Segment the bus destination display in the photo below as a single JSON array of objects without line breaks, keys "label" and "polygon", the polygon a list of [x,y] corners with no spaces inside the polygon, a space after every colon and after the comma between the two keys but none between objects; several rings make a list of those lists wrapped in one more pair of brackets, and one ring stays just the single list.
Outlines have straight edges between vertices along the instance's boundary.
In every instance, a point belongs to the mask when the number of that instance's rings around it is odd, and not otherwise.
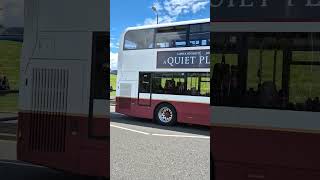
[{"label": "bus destination display", "polygon": [[234,22],[241,21],[320,21],[320,14],[318,13],[320,9],[320,0],[212,0],[211,3],[211,16],[213,21],[230,21]]},{"label": "bus destination display", "polygon": [[159,51],[157,55],[157,68],[209,68],[210,64],[210,51],[209,49],[207,50],[202,50],[182,51]]}]

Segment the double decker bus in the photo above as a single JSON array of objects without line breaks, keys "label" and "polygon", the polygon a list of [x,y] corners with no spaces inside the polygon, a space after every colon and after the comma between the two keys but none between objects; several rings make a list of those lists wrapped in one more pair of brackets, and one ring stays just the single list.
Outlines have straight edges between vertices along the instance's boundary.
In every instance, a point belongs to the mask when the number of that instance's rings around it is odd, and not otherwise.
[{"label": "double decker bus", "polygon": [[210,48],[210,23],[208,18],[198,20],[133,27],[126,29],[121,39],[119,52],[116,100],[116,112],[131,116],[150,119],[154,119],[158,123],[164,125],[172,125],[178,122],[205,125],[209,125],[210,75],[210,62],[209,58]]},{"label": "double decker bus", "polygon": [[109,109],[108,105],[109,95],[109,58],[107,54],[109,50],[109,20],[108,16],[109,2],[105,0],[93,1],[58,0],[54,1],[48,0],[25,0],[24,38],[20,66],[19,109],[17,139],[17,156],[19,160],[76,174],[109,178]]},{"label": "double decker bus", "polygon": [[306,0],[296,1],[277,0],[271,1],[258,1],[254,3],[245,2],[240,1],[213,1],[211,12],[212,21],[211,71],[212,75],[211,80],[211,148],[213,163],[212,175],[216,180],[251,179],[281,180],[286,179],[306,179],[311,180],[320,179],[320,146],[317,142],[320,138],[320,100],[320,43],[319,2]]}]

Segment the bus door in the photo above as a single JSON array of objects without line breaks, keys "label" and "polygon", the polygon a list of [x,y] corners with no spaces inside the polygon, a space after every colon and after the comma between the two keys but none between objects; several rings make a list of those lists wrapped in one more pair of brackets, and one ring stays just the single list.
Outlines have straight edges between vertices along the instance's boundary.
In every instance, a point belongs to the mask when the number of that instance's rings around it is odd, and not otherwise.
[{"label": "bus door", "polygon": [[91,83],[89,109],[89,117],[88,128],[89,138],[106,139],[108,133],[109,127],[108,129],[109,123],[109,109],[108,102],[110,98],[109,93],[109,59],[107,55],[109,43],[107,41],[108,37],[107,32],[93,32],[92,53],[91,76]]},{"label": "bus door", "polygon": [[140,72],[139,75],[139,79],[138,96],[138,105],[143,106],[151,106],[151,100],[152,96],[151,89],[151,73],[149,72]]}]

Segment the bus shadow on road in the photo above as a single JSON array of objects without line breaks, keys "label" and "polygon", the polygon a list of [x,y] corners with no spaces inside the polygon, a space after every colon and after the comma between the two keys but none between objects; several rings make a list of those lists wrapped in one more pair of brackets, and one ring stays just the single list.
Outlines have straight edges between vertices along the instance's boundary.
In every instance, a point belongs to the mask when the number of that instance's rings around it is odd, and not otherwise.
[{"label": "bus shadow on road", "polygon": [[0,179],[21,180],[29,179],[36,180],[66,180],[64,179],[73,180],[78,180],[85,179],[85,177],[77,176],[72,175],[61,172],[60,172],[47,168],[24,163],[17,161],[0,160]]},{"label": "bus shadow on road", "polygon": [[183,133],[189,133],[197,135],[210,136],[210,131],[209,133],[210,128],[206,126],[196,125],[187,124],[183,124],[179,123],[174,126],[164,126],[156,124],[156,123],[149,119],[147,119],[132,117],[117,113],[110,113],[110,116],[111,122],[121,123],[125,124],[138,126],[145,127],[160,129],[178,132]]}]

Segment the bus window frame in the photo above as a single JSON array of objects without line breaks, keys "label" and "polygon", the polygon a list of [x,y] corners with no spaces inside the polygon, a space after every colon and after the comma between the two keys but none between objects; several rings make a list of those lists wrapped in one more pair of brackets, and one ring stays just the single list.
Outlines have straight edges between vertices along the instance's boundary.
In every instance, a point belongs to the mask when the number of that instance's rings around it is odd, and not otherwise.
[{"label": "bus window frame", "polygon": [[[141,84],[140,74],[146,73],[150,73],[151,75],[150,93],[153,94],[168,95],[188,96],[199,97],[206,97],[210,98],[210,86],[209,87],[208,95],[201,95],[201,83],[209,83],[209,86],[210,84],[210,72],[179,72],[153,71],[142,71],[144,72],[139,72],[138,91],[138,93],[148,93],[150,92],[141,92],[140,84]],[[167,74],[165,75],[171,74],[174,76],[168,76],[168,78],[176,77],[179,78],[183,76],[175,76],[173,75],[178,74],[182,75],[183,74],[184,90],[185,92],[184,94],[166,93],[156,93],[154,87],[154,79],[157,78],[163,78],[163,76],[159,76],[162,74]],[[198,82],[198,86],[200,86],[200,88],[198,87],[197,91],[199,91],[199,95],[195,95],[189,94],[186,93],[188,91],[187,86],[188,88],[188,78],[193,78],[191,77],[196,77]],[[209,81],[201,80],[203,78],[209,78]],[[191,74],[191,76],[189,75],[187,74]]]},{"label": "bus window frame", "polygon": [[[290,96],[290,85],[291,77],[290,70],[292,65],[311,65],[320,66],[320,61],[305,61],[293,60],[292,52],[299,51],[310,51],[320,52],[320,45],[314,45],[312,48],[310,44],[307,44],[303,46],[295,46],[289,43],[280,48],[283,52],[282,67],[281,74],[281,78],[282,84],[278,90],[282,89],[284,92],[287,99],[286,103],[286,107],[276,107],[278,106],[271,107],[246,105],[227,103],[229,104],[217,104],[212,101],[210,102],[211,106],[224,107],[222,106],[242,108],[259,109],[284,110],[296,111],[309,112],[318,112],[320,111],[308,110],[305,106],[303,110],[302,110],[297,107],[291,108],[290,104],[294,103],[296,107],[298,103],[299,104],[304,103],[307,99],[303,102],[290,102],[289,98]],[[234,52],[239,53],[240,57],[238,59],[239,63],[243,64],[240,68],[242,70],[241,75],[247,82],[248,78],[243,76],[248,76],[248,70],[249,69],[242,67],[248,63],[249,48],[248,37],[253,34],[264,35],[263,38],[271,36],[274,32],[216,32],[211,34],[211,38],[218,35],[223,36],[229,37],[234,35],[241,39],[236,44],[235,48],[230,49],[222,47],[211,48],[211,53],[227,53]],[[318,34],[314,37],[320,41],[320,33],[316,32],[288,32],[281,36],[282,37],[286,38],[291,42],[290,40],[295,38],[293,35],[296,33],[306,34],[306,37],[302,36],[309,42],[309,38],[310,34]],[[240,91],[244,90],[248,91],[249,88],[247,84],[240,88]],[[282,32],[276,32],[279,37]],[[240,46],[244,43],[247,46]],[[239,59],[248,59],[243,61]],[[241,97],[242,97],[246,94],[242,94]],[[285,70],[288,73],[284,73]],[[244,83],[241,80],[240,83]],[[308,97],[311,98],[316,98],[314,97]],[[267,50],[270,48],[266,48]],[[242,63],[246,62],[245,64]]]},{"label": "bus window frame", "polygon": [[[201,45],[191,46],[190,43],[190,27],[193,25],[206,25],[210,26],[210,22],[203,22],[205,23],[188,24],[184,25],[168,26],[166,27],[171,27],[186,26],[186,44],[185,46],[167,47],[162,48],[160,47],[156,47],[156,35],[157,33],[159,28],[165,28],[163,27],[154,28],[138,29],[130,30],[126,31],[123,37],[123,42],[122,49],[123,51],[142,50],[158,49],[177,48],[196,47],[210,47],[211,37],[211,32],[209,31],[200,31],[197,33],[209,33],[210,36],[208,40],[210,40],[209,41],[208,45]],[[134,31],[147,30],[151,30],[149,29],[153,29],[153,37],[152,41],[153,47],[151,48],[142,48],[130,49],[126,49],[125,46],[126,37],[127,33]]]},{"label": "bus window frame", "polygon": [[[123,40],[123,45],[122,50],[124,51],[139,50],[143,50],[154,49],[155,43],[154,44],[155,32],[156,28],[148,28],[144,29],[138,29],[130,30],[126,32],[125,32]],[[153,33],[152,38],[153,36],[152,42],[152,46],[154,47],[150,48],[141,48],[129,49],[125,48],[126,42],[126,37],[129,32],[141,31],[142,30],[153,30]]]}]

